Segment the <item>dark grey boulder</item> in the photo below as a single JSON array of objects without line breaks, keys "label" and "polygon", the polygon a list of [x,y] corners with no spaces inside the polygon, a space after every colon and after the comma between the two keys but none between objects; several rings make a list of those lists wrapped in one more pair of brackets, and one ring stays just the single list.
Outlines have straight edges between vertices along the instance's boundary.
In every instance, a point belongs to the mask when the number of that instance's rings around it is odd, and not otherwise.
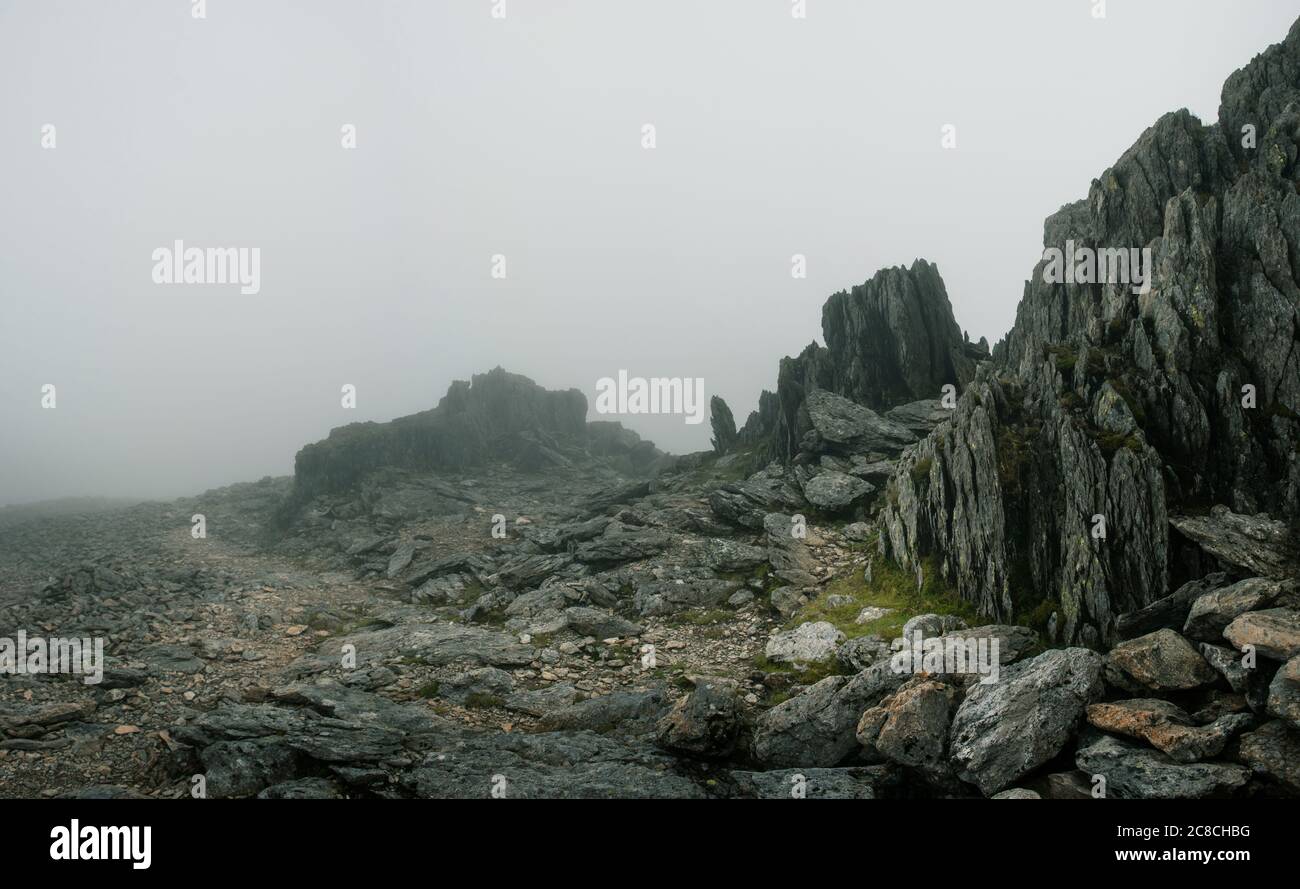
[{"label": "dark grey boulder", "polygon": [[1200,545],[1207,553],[1222,562],[1250,574],[1279,579],[1297,576],[1300,572],[1296,539],[1285,522],[1270,519],[1267,515],[1241,515],[1221,504],[1215,506],[1208,515],[1171,517],[1170,522],[1181,534]]},{"label": "dark grey boulder", "polygon": [[742,728],[740,702],[736,685],[733,681],[717,679],[700,679],[689,693],[680,699],[656,725],[656,742],[665,749],[686,754],[707,757],[726,757],[734,751]]},{"label": "dark grey boulder", "polygon": [[1223,631],[1232,620],[1246,612],[1266,608],[1274,602],[1283,591],[1283,583],[1263,578],[1250,578],[1225,587],[1202,594],[1193,601],[1181,633],[1188,638],[1211,642],[1221,639]]},{"label": "dark grey boulder", "polygon": [[1073,648],[1048,651],[1027,661],[1003,668],[999,682],[975,685],[958,708],[952,720],[949,743],[951,761],[960,779],[976,785],[986,795],[993,795],[1059,754],[1071,739],[1088,705],[1102,694],[1102,658],[1087,649]]},{"label": "dark grey boulder", "polygon": [[852,677],[830,676],[763,713],[759,718],[754,732],[753,753],[756,761],[766,767],[822,766],[827,767],[839,765],[857,748],[856,727],[861,714],[900,686],[908,676],[894,672],[887,661],[874,665]]},{"label": "dark grey boulder", "polygon": [[846,509],[864,498],[874,490],[873,486],[869,483],[846,473],[831,471],[823,471],[804,484],[803,493],[809,503],[818,508],[832,513]]},{"label": "dark grey boulder", "polygon": [[1076,755],[1076,765],[1087,774],[1104,778],[1107,798],[1128,799],[1192,799],[1229,796],[1242,789],[1249,780],[1251,771],[1237,764],[1210,762],[1185,764],[1176,762],[1165,754],[1151,748],[1134,745],[1109,736],[1101,735],[1080,748]]},{"label": "dark grey boulder", "polygon": [[1214,671],[1190,642],[1172,630],[1164,629],[1116,645],[1106,656],[1106,673],[1108,680],[1115,684],[1132,690],[1149,689],[1160,691],[1178,691],[1196,688],[1213,682],[1217,676]]}]

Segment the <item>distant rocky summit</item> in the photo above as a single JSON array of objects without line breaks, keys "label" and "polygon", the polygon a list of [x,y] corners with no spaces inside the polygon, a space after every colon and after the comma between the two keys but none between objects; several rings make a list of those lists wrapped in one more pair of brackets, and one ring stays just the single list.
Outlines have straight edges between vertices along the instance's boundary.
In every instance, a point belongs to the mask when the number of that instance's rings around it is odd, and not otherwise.
[{"label": "distant rocky summit", "polygon": [[355,423],[332,430],[327,439],[304,447],[295,458],[295,495],[302,501],[316,494],[345,490],[373,470],[390,467],[424,471],[454,471],[483,465],[498,458],[530,470],[567,465],[575,458],[594,456],[621,459],[630,470],[645,469],[663,454],[617,422],[587,423],[587,399],[580,390],[549,391],[525,377],[498,368],[465,381],[456,381],[435,408],[385,423]]}]

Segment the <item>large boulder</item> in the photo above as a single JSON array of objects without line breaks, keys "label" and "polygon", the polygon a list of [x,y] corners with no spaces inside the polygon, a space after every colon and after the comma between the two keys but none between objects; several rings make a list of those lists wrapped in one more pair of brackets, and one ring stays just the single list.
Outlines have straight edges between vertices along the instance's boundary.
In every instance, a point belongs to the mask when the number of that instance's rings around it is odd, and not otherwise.
[{"label": "large boulder", "polygon": [[665,749],[688,754],[709,757],[726,757],[734,751],[741,728],[741,714],[737,688],[733,681],[718,679],[704,679],[699,681],[691,692],[679,700],[656,726],[656,742]]},{"label": "large boulder", "polygon": [[859,742],[884,758],[901,765],[924,769],[933,769],[944,763],[951,717],[957,701],[957,691],[951,685],[928,678],[917,677],[904,684],[897,692],[886,698],[876,707],[865,711],[859,722],[857,737]]},{"label": "large boulder", "polygon": [[1215,506],[1209,514],[1196,516],[1173,516],[1170,523],[1184,536],[1197,543],[1207,553],[1223,563],[1248,573],[1271,578],[1295,577],[1300,571],[1295,538],[1284,521],[1270,519],[1268,515],[1240,515],[1221,504]]},{"label": "large boulder", "polygon": [[1286,661],[1300,654],[1300,611],[1288,608],[1275,608],[1243,614],[1235,619],[1224,629],[1224,637],[1241,651],[1249,644],[1260,655],[1277,661]]},{"label": "large boulder", "polygon": [[800,441],[801,450],[811,453],[826,453],[846,455],[864,453],[895,454],[917,440],[917,436],[907,427],[883,417],[871,410],[832,392],[817,389],[808,393],[805,405],[811,428]]},{"label": "large boulder", "polygon": [[1084,707],[1102,694],[1102,658],[1094,652],[1079,648],[1050,650],[1034,658],[1003,669],[1000,682],[975,685],[955,713],[950,733],[951,761],[961,779],[977,786],[986,795],[994,794],[1058,755],[1070,740],[1084,713]]},{"label": "large boulder", "polygon": [[1285,663],[1276,673],[1269,687],[1267,702],[1267,710],[1269,714],[1285,721],[1293,728],[1300,730],[1300,654]]},{"label": "large boulder", "polygon": [[892,670],[888,662],[874,664],[853,677],[829,676],[759,716],[754,733],[753,754],[756,761],[766,768],[814,766],[829,767],[839,765],[857,748],[856,725],[862,713],[900,686],[906,677]]},{"label": "large boulder", "polygon": [[1179,634],[1169,629],[1163,629],[1116,645],[1106,656],[1107,675],[1110,680],[1126,688],[1143,688],[1161,691],[1175,691],[1193,689],[1213,682],[1217,675],[1197,650]]},{"label": "large boulder", "polygon": [[1269,722],[1253,732],[1242,735],[1238,747],[1238,755],[1241,761],[1252,769],[1255,774],[1276,783],[1292,794],[1300,794],[1300,732],[1280,720]]},{"label": "large boulder", "polygon": [[1228,584],[1227,574],[1219,572],[1183,584],[1174,592],[1151,603],[1136,611],[1118,615],[1116,622],[1116,634],[1120,640],[1133,638],[1164,628],[1179,630],[1185,625],[1192,603],[1201,597]]},{"label": "large boulder", "polygon": [[803,493],[810,504],[827,512],[836,512],[846,509],[871,493],[874,489],[870,483],[851,475],[835,471],[823,471],[804,484]]},{"label": "large boulder", "polygon": [[1182,633],[1189,638],[1212,642],[1221,638],[1224,629],[1237,617],[1247,612],[1268,607],[1282,593],[1283,583],[1263,578],[1250,578],[1223,588],[1204,593],[1192,602]]}]

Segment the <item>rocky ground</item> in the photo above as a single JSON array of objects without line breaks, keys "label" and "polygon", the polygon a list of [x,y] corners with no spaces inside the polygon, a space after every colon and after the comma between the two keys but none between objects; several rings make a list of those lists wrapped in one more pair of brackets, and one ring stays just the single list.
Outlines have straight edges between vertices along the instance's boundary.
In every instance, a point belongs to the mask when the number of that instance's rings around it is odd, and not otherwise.
[{"label": "rocky ground", "polygon": [[[1011,332],[991,349],[959,331],[938,269],[920,259],[829,298],[823,310],[824,342],[780,363],[778,382],[738,430],[728,405],[712,399],[713,452],[671,457],[614,422],[590,422],[581,392],[549,392],[500,368],[453,385],[435,408],[390,422],[346,425],[298,452],[293,478],[242,484],[174,503],[0,510],[0,641],[18,634],[104,638],[110,663],[98,685],[67,674],[0,677],[0,794],[315,797],[868,797],[1233,798],[1300,795],[1300,87],[1300,23],[1226,82],[1218,124],[1203,125],[1184,110],[1163,116],[1077,201],[1046,220],[1044,245],[1150,250],[1155,261],[1145,292],[1121,282],[1053,282],[1035,267]],[[893,650],[917,633],[945,644],[998,644],[997,677]]]},{"label": "rocky ground", "polygon": [[[1294,582],[1251,566],[1291,565],[1248,520],[1221,512],[1201,517],[1200,537],[1224,568],[1123,620],[1125,640],[1107,652],[1054,646],[1044,629],[986,623],[938,577],[906,573],[881,558],[873,484],[897,458],[904,415],[942,417],[939,404],[914,405],[890,419],[828,396],[813,405],[812,422],[860,453],[750,472],[752,454],[671,459],[652,479],[628,479],[601,460],[537,474],[500,463],[473,474],[381,470],[355,489],[313,498],[290,525],[268,535],[293,481],[267,479],[172,503],[4,520],[1,632],[106,638],[109,666],[98,686],[74,676],[6,676],[0,689],[0,789],[5,795],[292,796],[761,796],[938,797],[1006,794],[1087,798],[1102,776],[1107,796],[1285,795],[1300,792],[1300,603]],[[978,676],[895,669],[889,642],[919,629],[928,635],[998,638],[1004,666],[998,683],[978,684]],[[1246,644],[1259,652],[1254,670],[1240,665]],[[196,512],[206,518],[207,537],[190,534]]]}]

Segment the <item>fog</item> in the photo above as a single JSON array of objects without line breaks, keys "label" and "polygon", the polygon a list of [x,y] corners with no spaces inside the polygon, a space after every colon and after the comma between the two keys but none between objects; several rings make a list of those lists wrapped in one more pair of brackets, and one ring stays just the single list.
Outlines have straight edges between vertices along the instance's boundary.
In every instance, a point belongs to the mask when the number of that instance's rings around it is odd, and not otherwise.
[{"label": "fog", "polygon": [[[1212,123],[1225,76],[1288,31],[1294,3],[1109,0],[1104,20],[1092,18],[1094,0],[903,2],[807,0],[807,19],[792,19],[790,0],[505,0],[505,19],[493,18],[494,0],[344,3],[207,0],[205,20],[192,17],[190,0],[0,1],[0,504],[75,495],[172,497],[291,470],[296,449],[346,422],[389,419],[433,406],[451,382],[500,365],[552,388],[581,388],[595,413],[596,380],[617,374],[698,377],[744,421],[762,389],[775,387],[778,359],[821,337],[820,308],[827,295],[921,256],[939,265],[960,326],[993,342],[1009,329],[1023,285],[1042,249],[1042,219],[1076,198],[1162,113],[1183,107]],[[153,252],[180,240],[194,246],[258,248],[261,288],[253,294],[231,284],[155,284]],[[681,416],[616,418],[675,453],[708,447],[709,424],[687,425]],[[807,278],[791,278],[791,255],[807,256]],[[340,407],[342,385],[356,386],[357,408]],[[956,126],[956,149],[941,147],[943,125]],[[56,386],[56,408],[42,408],[44,385]],[[343,147],[343,126],[355,126],[356,148]],[[505,256],[506,278],[491,275],[495,255]],[[655,147],[643,148],[644,125],[655,126]]]}]

